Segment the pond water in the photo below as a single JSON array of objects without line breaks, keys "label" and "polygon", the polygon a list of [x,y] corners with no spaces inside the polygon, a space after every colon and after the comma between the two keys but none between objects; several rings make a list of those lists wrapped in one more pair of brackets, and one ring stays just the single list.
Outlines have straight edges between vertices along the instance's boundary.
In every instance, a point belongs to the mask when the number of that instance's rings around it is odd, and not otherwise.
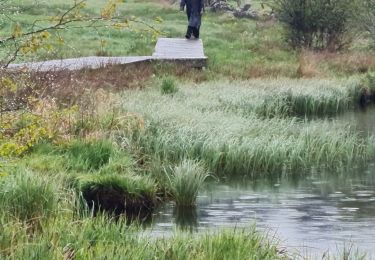
[{"label": "pond water", "polygon": [[[211,184],[199,194],[196,210],[177,210],[173,204],[167,204],[156,213],[153,220],[153,225],[150,232],[157,236],[171,235],[174,230],[179,229],[195,232],[206,231],[215,231],[221,228],[250,227],[255,223],[257,228],[275,235],[281,240],[280,244],[286,247],[289,252],[297,252],[305,256],[321,256],[326,252],[336,253],[352,246],[367,254],[368,259],[375,258],[375,162],[363,168],[357,168],[347,172],[339,173],[318,173],[293,177],[270,180],[247,181]],[[375,125],[375,108],[364,112],[347,113],[338,119],[357,127],[364,134],[372,132]]]}]

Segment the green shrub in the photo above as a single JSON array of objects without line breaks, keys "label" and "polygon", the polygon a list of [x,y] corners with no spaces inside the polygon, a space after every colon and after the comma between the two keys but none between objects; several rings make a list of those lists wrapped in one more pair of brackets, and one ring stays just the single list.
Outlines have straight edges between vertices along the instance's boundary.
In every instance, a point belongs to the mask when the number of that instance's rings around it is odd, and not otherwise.
[{"label": "green shrub", "polygon": [[57,205],[57,200],[56,193],[49,181],[33,174],[33,173],[21,170],[14,175],[10,175],[0,180],[0,203],[1,215],[5,214],[10,217],[19,219],[20,221],[33,222],[42,220],[42,219],[50,217],[54,212]]},{"label": "green shrub", "polygon": [[356,12],[358,4],[354,1],[350,0],[274,0],[274,6],[280,21],[286,25],[287,33],[287,38],[293,47],[299,47],[323,49],[327,49],[331,51],[335,51],[341,48],[347,43],[345,37],[348,32],[349,23],[351,19]]},{"label": "green shrub", "polygon": [[162,94],[173,94],[177,92],[178,90],[175,77],[169,76],[164,76],[161,83],[161,90]]},{"label": "green shrub", "polygon": [[173,197],[178,207],[179,206],[194,206],[196,202],[196,198],[199,190],[205,180],[208,176],[203,166],[195,161],[189,160],[183,160],[179,165],[175,166],[172,173],[168,175],[170,188]]},{"label": "green shrub", "polygon": [[68,157],[67,164],[68,169],[71,169],[79,171],[97,170],[108,163],[111,157],[115,153],[115,149],[113,145],[110,141],[106,140],[96,140],[87,142],[83,141],[76,141],[71,144],[67,149],[67,155]]}]

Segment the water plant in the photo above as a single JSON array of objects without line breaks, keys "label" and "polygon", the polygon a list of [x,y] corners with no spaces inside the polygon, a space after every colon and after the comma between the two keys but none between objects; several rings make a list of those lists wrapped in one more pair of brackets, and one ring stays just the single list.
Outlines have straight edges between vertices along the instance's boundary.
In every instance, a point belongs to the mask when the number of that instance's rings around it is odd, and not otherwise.
[{"label": "water plant", "polygon": [[208,176],[202,164],[196,161],[185,159],[178,165],[174,167],[172,173],[168,175],[170,192],[178,207],[185,206],[189,207],[195,205],[199,189],[201,188],[205,180]]}]

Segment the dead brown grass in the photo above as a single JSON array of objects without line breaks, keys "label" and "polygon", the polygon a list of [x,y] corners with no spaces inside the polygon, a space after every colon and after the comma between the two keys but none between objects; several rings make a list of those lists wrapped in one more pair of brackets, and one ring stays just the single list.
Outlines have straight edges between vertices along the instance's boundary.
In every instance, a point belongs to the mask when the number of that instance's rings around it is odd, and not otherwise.
[{"label": "dead brown grass", "polygon": [[205,69],[201,69],[193,68],[192,67],[185,64],[160,62],[162,63],[155,63],[153,67],[154,71],[154,74],[160,76],[167,74],[172,75],[182,80],[184,80],[196,83],[200,83],[209,79],[209,77],[208,73],[206,73]]},{"label": "dead brown grass", "polygon": [[346,54],[336,55],[336,57],[333,57],[331,61],[329,62],[330,66],[334,68],[339,71],[352,74],[357,73],[365,73],[369,71],[375,71],[375,54],[367,53],[350,53]]},{"label": "dead brown grass", "polygon": [[262,65],[254,66],[250,67],[247,73],[244,77],[245,79],[258,78],[270,78],[285,77],[289,77],[293,78],[296,77],[296,66],[295,66],[291,64],[280,64],[272,65],[274,64],[270,64],[268,65]]},{"label": "dead brown grass", "polygon": [[324,72],[319,68],[319,63],[320,61],[316,54],[312,52],[306,51],[305,50],[300,53],[298,61],[299,63],[297,71],[297,77],[300,78],[309,78],[326,76]]},{"label": "dead brown grass", "polygon": [[71,71],[67,70],[42,72],[32,71],[2,71],[0,74],[0,79],[10,79],[17,87],[16,91],[7,90],[4,94],[7,99],[6,105],[8,110],[14,110],[18,108],[27,106],[31,99],[44,99],[49,98],[55,100],[59,106],[69,106],[82,103],[85,93],[89,92],[93,93],[99,89],[104,89],[110,92],[118,92],[127,89],[141,88],[145,87],[153,75],[153,67],[149,64],[140,63],[142,64],[114,65],[97,69],[88,69],[77,71]]},{"label": "dead brown grass", "polygon": [[299,61],[299,66],[297,72],[297,76],[302,78],[321,77],[328,77],[332,72],[335,74],[342,74],[349,75],[361,73],[365,73],[369,71],[375,71],[375,54],[371,53],[350,52],[344,53],[320,52],[316,52],[304,50],[300,52]]},{"label": "dead brown grass", "polygon": [[80,98],[88,91],[95,91],[99,89],[104,89],[108,91],[115,92],[127,89],[139,88],[143,88],[153,75],[152,67],[149,64],[141,64],[119,65],[114,65],[93,70],[69,71],[35,73],[31,75],[31,80],[42,91],[39,95],[52,97],[58,99],[63,104],[70,105],[79,103]]}]

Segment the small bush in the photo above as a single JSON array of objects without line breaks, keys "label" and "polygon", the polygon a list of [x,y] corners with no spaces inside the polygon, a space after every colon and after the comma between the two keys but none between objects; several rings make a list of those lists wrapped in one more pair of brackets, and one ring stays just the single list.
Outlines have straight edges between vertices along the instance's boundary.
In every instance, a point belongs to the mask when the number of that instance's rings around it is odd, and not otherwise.
[{"label": "small bush", "polygon": [[352,17],[356,12],[358,4],[354,1],[350,0],[274,0],[274,6],[281,22],[285,23],[287,30],[287,38],[293,47],[301,47],[319,49],[327,49],[331,51],[335,51],[342,48],[347,43],[345,37],[347,36],[349,24]]},{"label": "small bush", "polygon": [[161,90],[162,94],[173,94],[177,92],[178,90],[175,78],[171,76],[166,76],[162,79],[161,86]]},{"label": "small bush", "polygon": [[173,197],[178,207],[185,206],[194,206],[196,202],[196,198],[199,190],[205,180],[208,176],[203,166],[195,161],[189,160],[184,160],[178,165],[174,167],[172,174],[169,174],[169,179],[170,189]]},{"label": "small bush", "polygon": [[81,141],[77,141],[70,145],[67,149],[68,161],[67,159],[69,169],[73,169],[78,171],[97,170],[109,162],[111,156],[115,153],[115,149],[113,145],[110,141],[104,140],[95,140],[87,142]]},{"label": "small bush", "polygon": [[42,178],[36,176],[30,172],[19,171],[14,175],[3,178],[0,182],[0,204],[1,212],[6,214],[10,217],[19,219],[21,221],[34,222],[39,221],[42,219],[50,217],[53,213],[56,207],[57,203],[55,191],[49,182]]}]

